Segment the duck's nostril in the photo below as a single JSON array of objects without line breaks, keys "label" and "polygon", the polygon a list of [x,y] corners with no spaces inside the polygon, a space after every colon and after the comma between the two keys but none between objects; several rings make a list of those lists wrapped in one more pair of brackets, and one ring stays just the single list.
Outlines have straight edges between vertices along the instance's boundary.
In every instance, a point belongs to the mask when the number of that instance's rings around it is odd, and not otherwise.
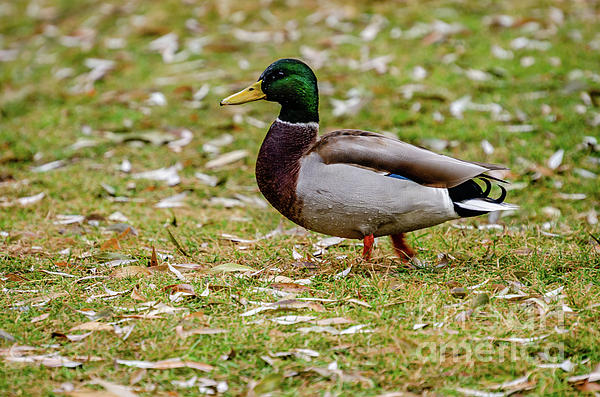
[{"label": "duck's nostril", "polygon": [[247,90],[250,91],[254,91],[254,88],[251,87]]}]

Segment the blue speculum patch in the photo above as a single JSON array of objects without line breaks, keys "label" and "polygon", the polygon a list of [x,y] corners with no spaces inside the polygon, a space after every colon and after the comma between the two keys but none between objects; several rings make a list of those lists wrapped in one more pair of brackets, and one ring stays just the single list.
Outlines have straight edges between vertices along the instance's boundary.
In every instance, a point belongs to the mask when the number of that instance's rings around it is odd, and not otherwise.
[{"label": "blue speculum patch", "polygon": [[407,180],[412,181],[412,180],[406,177],[396,174],[395,174],[390,173],[386,175],[386,176],[394,178],[403,180]]}]

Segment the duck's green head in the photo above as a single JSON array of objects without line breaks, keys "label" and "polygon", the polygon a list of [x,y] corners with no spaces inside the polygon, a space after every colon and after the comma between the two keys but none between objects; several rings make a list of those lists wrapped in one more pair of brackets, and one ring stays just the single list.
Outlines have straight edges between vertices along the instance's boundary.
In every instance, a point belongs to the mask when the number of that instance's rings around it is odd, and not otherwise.
[{"label": "duck's green head", "polygon": [[295,59],[280,59],[267,67],[256,82],[245,89],[222,100],[220,105],[235,105],[262,99],[279,103],[282,107],[279,118],[284,121],[295,123],[318,122],[318,93],[317,80],[312,70],[304,63]]}]

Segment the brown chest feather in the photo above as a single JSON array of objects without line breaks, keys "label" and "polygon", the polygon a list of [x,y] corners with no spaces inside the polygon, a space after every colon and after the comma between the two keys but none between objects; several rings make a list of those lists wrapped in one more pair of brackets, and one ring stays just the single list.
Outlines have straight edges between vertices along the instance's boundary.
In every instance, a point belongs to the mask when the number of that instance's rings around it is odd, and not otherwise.
[{"label": "brown chest feather", "polygon": [[296,189],[301,157],[312,147],[316,139],[318,128],[316,124],[293,124],[276,120],[272,125],[261,147],[256,164],[256,177],[259,188],[267,200],[282,214],[296,223],[300,223],[300,210],[301,206],[296,195]]}]

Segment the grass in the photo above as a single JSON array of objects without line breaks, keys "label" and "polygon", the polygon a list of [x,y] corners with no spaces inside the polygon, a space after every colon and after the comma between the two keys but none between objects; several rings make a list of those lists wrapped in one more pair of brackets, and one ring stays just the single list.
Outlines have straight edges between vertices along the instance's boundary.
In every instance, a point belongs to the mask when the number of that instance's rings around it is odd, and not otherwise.
[{"label": "grass", "polygon": [[[598,137],[598,11],[593,3],[510,1],[510,2],[352,2],[352,3],[195,1],[131,2],[49,1],[43,3],[0,2],[0,49],[17,51],[15,59],[0,63],[0,328],[16,340],[0,339],[2,356],[14,355],[15,345],[36,348],[22,355],[55,353],[84,363],[76,368],[1,361],[0,389],[9,395],[61,395],[65,382],[75,389],[71,394],[103,390],[97,379],[130,386],[139,395],[198,395],[198,385],[188,389],[170,383],[190,379],[194,374],[229,384],[225,395],[377,395],[396,391],[405,393],[460,395],[459,388],[491,391],[493,385],[528,375],[530,395],[569,395],[594,386],[568,383],[568,376],[589,373],[599,361],[600,246],[589,235],[598,236],[598,177],[582,178],[579,168],[599,174],[598,154],[582,144],[586,136]],[[210,203],[212,197],[258,196],[252,166],[267,125],[278,114],[276,104],[256,103],[234,108],[218,108],[218,100],[253,81],[273,59],[303,56],[303,46],[327,52],[328,59],[316,72],[321,85],[321,127],[324,132],[342,127],[384,131],[414,144],[427,145],[432,139],[444,140],[438,151],[464,159],[506,164],[512,169],[505,177],[522,188],[509,191],[509,201],[522,207],[500,219],[501,229],[485,228],[487,217],[448,223],[410,234],[410,243],[418,247],[418,258],[433,265],[409,270],[392,257],[388,239],[379,239],[374,259],[366,264],[359,259],[361,247],[353,240],[329,248],[320,259],[312,258],[313,244],[324,236],[281,234],[252,243],[234,243],[220,236],[225,232],[249,240],[282,226],[283,231],[294,227],[273,209],[250,205],[228,208]],[[364,323],[370,333],[336,335],[325,332],[299,332],[313,323],[282,325],[270,320],[286,314],[311,315],[319,319],[342,317],[354,322],[333,327],[337,330]],[[107,133],[193,131],[193,140],[177,154],[167,146],[138,141],[120,143]],[[211,156],[202,145],[229,132],[235,140],[221,148],[222,153],[245,148],[250,156],[216,170],[205,169]],[[189,368],[142,370],[118,364],[115,359],[157,361],[176,357],[215,366],[208,374]],[[287,299],[312,297],[326,300],[312,306],[243,317],[257,302],[277,302],[276,291],[289,293]],[[136,179],[118,170],[124,159],[131,161],[133,173],[181,164],[181,183],[170,188],[162,181]],[[461,120],[450,113],[451,104],[468,94],[475,104],[497,103],[511,115],[499,121],[488,112],[465,110]],[[358,88],[366,105],[352,115],[334,117],[330,98],[345,99],[349,90]],[[111,331],[94,330],[85,340],[70,342],[63,335],[85,331],[68,331],[90,320],[80,311],[94,310]],[[148,43],[169,32],[177,33],[180,51],[174,62],[168,64]],[[459,24],[464,28],[445,37],[433,33],[411,38],[417,26],[438,20]],[[124,316],[150,300],[183,310],[134,320]],[[103,79],[85,85],[86,59],[99,58],[115,61]],[[197,295],[172,303],[166,287],[173,284],[191,283]],[[168,257],[169,264],[196,263],[198,270],[184,273],[184,282],[166,268],[164,256],[152,259],[152,249]],[[121,236],[107,227],[118,222],[107,218],[118,210],[138,234]],[[188,192],[184,208],[156,209],[153,204],[176,193]],[[243,41],[237,29],[273,32],[283,40]],[[211,267],[234,262],[262,272],[211,274]],[[359,69],[365,60],[390,55],[385,73]],[[510,48],[520,36],[550,44],[549,50]],[[152,274],[115,277],[118,268],[155,265]],[[200,327],[229,331],[212,335],[177,336],[176,325],[186,330]],[[363,41],[359,35],[369,24],[384,16],[379,32],[372,41]],[[108,252],[139,261],[110,268],[104,265]],[[515,19],[515,27],[496,27],[486,19],[506,13]],[[310,348],[320,354],[310,360],[301,355],[278,357],[274,353]],[[550,169],[545,163],[558,149],[564,149],[564,159],[557,169]],[[55,160],[64,160],[64,166],[47,172],[34,172],[35,167]],[[215,187],[204,185],[193,174],[201,171],[218,177]],[[147,100],[153,91],[165,94],[166,106],[148,106]],[[29,206],[21,206],[14,200],[44,192],[45,198]],[[513,59],[497,59],[489,52],[496,45],[513,52]],[[74,214],[88,217],[85,221],[58,225],[59,215]],[[470,68],[490,73],[485,81],[473,81],[464,74]],[[575,365],[571,372],[539,366],[569,360]],[[206,83],[211,89],[203,100],[193,104],[193,93]],[[412,71],[417,65],[427,69],[427,77],[413,82]],[[403,94],[408,83],[424,86],[410,99]],[[116,201],[101,184],[110,186],[130,201]],[[533,125],[533,132],[509,132],[511,125]],[[486,155],[479,142],[485,138],[496,148]],[[189,256],[184,256],[169,237],[166,227]],[[83,139],[94,140],[90,147],[72,148]],[[133,326],[128,338],[114,326]],[[534,65],[523,67],[522,57],[534,57]],[[573,200],[564,195],[585,193],[585,199]],[[466,298],[457,297],[455,288],[466,288]],[[544,295],[563,286],[556,299]],[[300,288],[295,282],[306,278],[312,283]],[[508,338],[543,338],[526,343]],[[334,275],[353,266],[346,278]],[[511,300],[496,296],[519,293]],[[295,249],[304,259],[292,258]]]}]

